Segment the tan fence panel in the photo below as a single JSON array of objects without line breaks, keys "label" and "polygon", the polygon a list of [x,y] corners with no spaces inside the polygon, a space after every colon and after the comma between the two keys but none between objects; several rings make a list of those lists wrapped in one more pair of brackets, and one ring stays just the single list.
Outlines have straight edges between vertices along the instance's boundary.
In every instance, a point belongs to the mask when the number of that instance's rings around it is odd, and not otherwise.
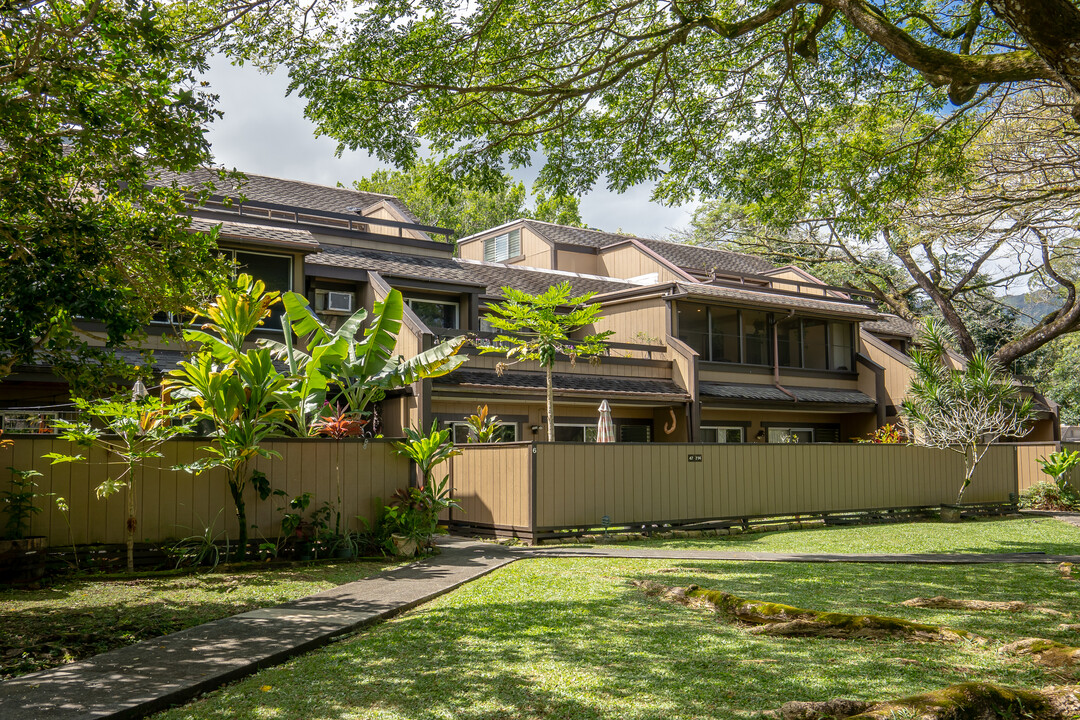
[{"label": "tan fence panel", "polygon": [[[536,460],[537,528],[594,527],[607,515],[613,524],[647,523],[937,505],[954,501],[963,481],[963,459],[958,453],[916,447],[871,445],[837,445],[538,444]],[[991,447],[964,496],[965,503],[1006,502],[1016,490],[1016,460],[1013,446]]]},{"label": "tan fence panel", "polygon": [[497,444],[472,444],[460,446],[461,455],[451,458],[448,471],[450,478],[452,496],[462,508],[450,511],[449,518],[451,522],[478,525],[488,527],[525,529],[530,527],[530,503],[532,468],[532,446],[527,443],[501,443]]},{"label": "tan fence panel", "polygon": [[[280,454],[280,458],[258,459],[253,466],[266,474],[273,488],[285,490],[291,498],[304,492],[313,492],[311,510],[328,501],[338,508],[339,487],[343,528],[358,530],[356,516],[374,519],[375,498],[386,500],[399,488],[408,486],[411,470],[409,460],[393,453],[388,441],[339,441],[283,439],[266,442],[263,447]],[[88,461],[53,466],[43,455],[50,452],[88,453],[54,437],[15,437],[13,448],[0,449],[0,468],[36,469],[44,475],[38,481],[36,505],[43,511],[32,516],[31,534],[48,536],[50,544],[123,543],[127,501],[122,491],[107,500],[96,499],[95,489],[108,475],[119,470],[101,450],[90,451]],[[235,538],[239,527],[223,471],[215,470],[196,475],[170,469],[175,465],[189,463],[201,455],[200,447],[208,444],[206,439],[180,439],[165,444],[161,460],[148,461],[135,487],[138,525],[136,541],[158,541],[202,533],[208,526],[215,533]],[[249,524],[257,525],[250,537],[276,537],[280,527],[280,499],[261,501],[250,487],[245,492]],[[67,517],[56,508],[53,494],[64,497],[70,508]]]},{"label": "tan fence panel", "polygon": [[1051,478],[1043,473],[1038,461],[1057,451],[1058,447],[1057,443],[1042,443],[1038,444],[1016,444],[1017,458],[1017,467],[1018,489],[1022,492],[1036,483]]}]

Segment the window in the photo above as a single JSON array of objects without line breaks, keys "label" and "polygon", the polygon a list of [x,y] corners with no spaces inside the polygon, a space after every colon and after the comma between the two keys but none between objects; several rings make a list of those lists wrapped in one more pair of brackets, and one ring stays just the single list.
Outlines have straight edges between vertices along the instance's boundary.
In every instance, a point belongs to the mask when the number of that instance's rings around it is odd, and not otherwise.
[{"label": "window", "polygon": [[557,442],[596,442],[597,434],[597,425],[575,424],[555,424],[555,436],[554,440]]},{"label": "window", "polygon": [[[446,424],[452,428],[452,438],[455,444],[465,444],[470,442],[471,428],[467,423],[461,422],[447,422]],[[495,434],[496,442],[513,442],[517,440],[517,423],[499,423]]]},{"label": "window", "polygon": [[799,318],[779,318],[777,322],[777,348],[779,365],[785,367],[801,367],[801,326]]},{"label": "window", "polygon": [[484,260],[490,262],[501,262],[518,257],[521,253],[520,230],[512,230],[506,233],[493,237],[485,238],[484,243]]},{"label": "window", "polygon": [[[223,258],[236,262],[235,274],[246,273],[263,282],[267,291],[290,292],[293,288],[293,257],[286,255],[277,255],[225,249],[221,251]],[[193,319],[190,315],[163,312],[154,315],[152,322],[156,324],[187,324]],[[284,303],[277,303],[271,309],[271,315],[262,329],[281,330],[281,317],[284,313]]]},{"label": "window", "polygon": [[704,443],[741,443],[745,442],[745,430],[743,427],[731,426],[703,426],[701,429],[701,441]]},{"label": "window", "polygon": [[315,289],[315,298],[314,309],[319,312],[324,312],[328,311],[350,313],[356,309],[356,296],[355,292],[343,290]]},{"label": "window", "polygon": [[697,352],[703,360],[711,360],[709,336],[709,309],[704,305],[679,302],[678,307],[678,318],[679,338]]},{"label": "window", "polygon": [[619,442],[628,442],[647,443],[651,441],[651,425],[628,424],[624,424],[619,426]]},{"label": "window", "polygon": [[409,298],[405,301],[426,326],[431,329],[457,329],[459,325],[459,303],[455,301],[440,301],[424,299]]},{"label": "window", "polygon": [[803,367],[810,369],[828,369],[828,350],[827,333],[828,323],[823,320],[806,318],[802,321],[803,329]]},{"label": "window", "polygon": [[824,425],[816,427],[768,427],[768,443],[816,443],[839,442],[840,431],[839,426],[831,425]]},{"label": "window", "polygon": [[769,365],[772,361],[772,349],[770,323],[770,315],[764,311],[742,310],[741,315],[745,346],[744,363],[759,365]]},{"label": "window", "polygon": [[841,322],[830,322],[829,327],[829,367],[834,370],[847,371],[854,371],[853,334],[853,327],[851,323]]},{"label": "window", "polygon": [[714,307],[709,310],[710,321],[711,351],[711,359],[715,362],[722,362],[739,363],[741,356],[741,338],[739,310],[720,307]]},{"label": "window", "polygon": [[773,427],[768,429],[768,442],[773,443],[810,443],[814,442],[814,430],[811,428],[787,427]]}]

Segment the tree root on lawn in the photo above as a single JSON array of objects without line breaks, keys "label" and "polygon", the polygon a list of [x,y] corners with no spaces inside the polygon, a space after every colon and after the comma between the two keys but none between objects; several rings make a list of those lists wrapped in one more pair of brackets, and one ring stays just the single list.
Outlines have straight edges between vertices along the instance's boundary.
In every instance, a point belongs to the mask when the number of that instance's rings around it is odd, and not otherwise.
[{"label": "tree root on lawn", "polygon": [[672,587],[649,581],[631,581],[631,585],[640,588],[648,595],[690,606],[706,607],[747,624],[754,625],[748,632],[755,634],[792,637],[825,637],[870,639],[900,637],[911,640],[949,642],[965,640],[982,644],[987,640],[970,632],[939,626],[916,623],[898,618],[814,611],[776,603],[749,600],[720,591],[708,590],[692,585],[686,588]]},{"label": "tree root on lawn", "polygon": [[1070,667],[1080,663],[1080,648],[1041,638],[1027,638],[1003,646],[998,650],[1001,654],[1030,656],[1037,664],[1049,667]]},{"label": "tree root on lawn", "polygon": [[985,683],[972,683],[956,685],[932,692],[879,703],[844,700],[833,700],[819,703],[791,702],[765,715],[784,720],[817,720],[823,718],[851,718],[883,720],[898,718],[910,718],[914,720],[990,720],[998,718],[1037,718],[1041,720],[1064,720],[1076,717],[1080,710],[1080,686],[1047,687],[1040,690],[1021,690]]},{"label": "tree root on lawn", "polygon": [[981,610],[996,610],[1012,612],[1037,612],[1064,617],[1069,617],[1068,613],[1044,607],[1031,605],[1022,601],[1002,601],[968,600],[949,598],[942,595],[930,598],[917,597],[899,603],[906,607],[946,609]]}]

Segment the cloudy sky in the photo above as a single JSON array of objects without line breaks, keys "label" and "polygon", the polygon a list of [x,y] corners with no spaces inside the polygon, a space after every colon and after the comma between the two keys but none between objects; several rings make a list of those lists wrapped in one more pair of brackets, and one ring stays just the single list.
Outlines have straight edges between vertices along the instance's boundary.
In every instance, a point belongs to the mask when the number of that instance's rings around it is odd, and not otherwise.
[{"label": "cloudy sky", "polygon": [[[209,136],[217,163],[247,172],[330,185],[340,182],[347,185],[381,167],[380,162],[364,153],[345,153],[339,158],[334,155],[336,144],[332,139],[315,137],[313,125],[303,116],[303,101],[295,96],[286,96],[287,79],[284,72],[265,75],[250,67],[236,67],[219,58],[205,77],[220,96],[220,107],[225,117],[211,125]],[[610,231],[622,230],[639,236],[654,237],[665,235],[668,230],[688,223],[693,207],[669,208],[650,201],[650,188],[642,186],[621,195],[599,189],[582,198],[580,205],[583,220],[590,226]],[[535,173],[522,172],[518,179],[531,183]]]}]

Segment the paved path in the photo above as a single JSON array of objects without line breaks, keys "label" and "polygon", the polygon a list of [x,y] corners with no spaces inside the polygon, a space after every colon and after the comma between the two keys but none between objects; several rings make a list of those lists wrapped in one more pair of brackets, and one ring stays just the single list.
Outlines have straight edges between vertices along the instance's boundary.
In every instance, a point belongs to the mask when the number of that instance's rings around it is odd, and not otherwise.
[{"label": "paved path", "polygon": [[1055,518],[1073,526],[1080,527],[1080,513],[1073,512],[1059,511],[1029,510],[1026,509],[1019,512],[1024,515],[1031,515],[1049,517]]},{"label": "paved path", "polygon": [[389,617],[427,601],[520,558],[500,545],[469,542],[450,542],[438,557],[395,569],[278,606],[252,611],[98,655],[88,660],[0,682],[0,720],[72,720],[76,718],[140,718],[329,642],[333,637]]},{"label": "paved path", "polygon": [[971,555],[955,554],[877,555],[810,554],[674,550],[626,546],[513,548],[453,538],[442,540],[443,553],[437,556],[291,602],[234,616],[95,656],[88,660],[0,682],[0,720],[52,720],[140,718],[322,645],[339,635],[407,610],[517,560],[540,557],[602,557],[661,559],[799,562],[924,563],[1055,563],[1068,560],[1080,564],[1080,557],[1031,554]]}]

